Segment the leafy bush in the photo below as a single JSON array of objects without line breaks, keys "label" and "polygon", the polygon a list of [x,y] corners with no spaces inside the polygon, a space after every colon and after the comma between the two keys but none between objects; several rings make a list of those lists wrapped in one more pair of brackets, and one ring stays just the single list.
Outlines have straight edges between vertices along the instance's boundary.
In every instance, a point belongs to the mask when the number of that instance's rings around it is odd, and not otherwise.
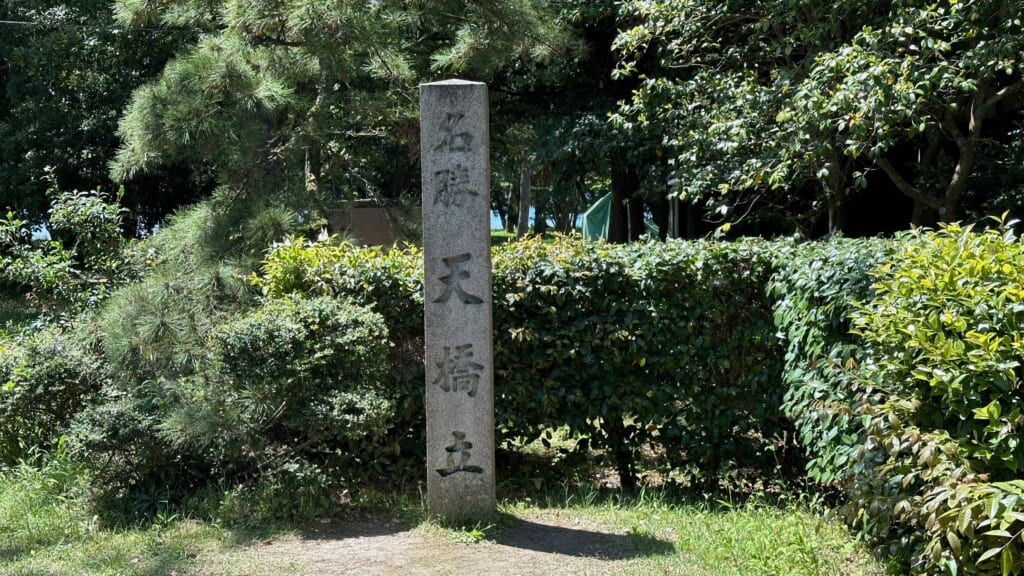
[{"label": "leafy bush", "polygon": [[[276,443],[297,454],[317,454],[343,448],[351,460],[357,462],[388,427],[392,410],[390,392],[382,382],[386,372],[387,328],[379,315],[349,302],[326,297],[306,299],[293,296],[272,300],[260,308],[218,327],[210,337],[215,356],[215,376],[222,385],[216,387],[204,386],[201,393],[221,397],[203,400],[212,414],[197,415],[200,422],[209,416],[218,424],[215,437],[186,422],[168,421],[163,430],[176,440],[204,444],[216,442],[266,455]],[[228,457],[238,457],[231,448],[227,450]]]},{"label": "leafy bush", "polygon": [[210,480],[210,466],[196,455],[176,449],[159,435],[160,407],[168,401],[166,397],[158,396],[156,384],[148,384],[128,393],[109,386],[99,394],[97,400],[74,418],[69,439],[76,452],[82,455],[94,485],[93,498],[104,516],[117,521],[129,521],[153,515],[179,502],[182,495]]},{"label": "leafy bush", "polygon": [[714,482],[724,463],[752,466],[774,463],[770,452],[782,426],[777,409],[782,392],[777,379],[779,357],[762,285],[768,272],[767,253],[754,243],[675,242],[613,246],[562,239],[548,245],[535,241],[508,245],[495,254],[495,365],[498,419],[509,437],[533,439],[546,430],[566,424],[573,433],[588,437],[590,446],[611,450],[623,484],[632,484],[634,453],[648,442],[663,448],[673,468],[693,467],[699,476]]},{"label": "leafy bush", "polygon": [[31,335],[26,335],[19,340],[0,343],[0,463],[14,463],[33,450],[48,450],[66,432],[71,419],[89,403],[107,382],[104,366],[92,340],[86,330],[72,331],[50,329]]},{"label": "leafy bush", "polygon": [[[35,240],[29,223],[16,218],[14,213],[8,212],[5,218],[0,218],[0,280],[27,287],[34,301],[45,311],[56,317],[97,307],[114,289],[137,276],[138,269],[130,265],[129,251],[131,244],[121,237],[120,221],[123,211],[116,202],[108,202],[100,192],[65,192],[50,190],[52,206],[49,212],[48,232],[52,239]],[[123,188],[116,197],[119,202]]]},{"label": "leafy bush", "polygon": [[304,298],[292,296],[271,300],[259,308],[217,327],[210,337],[213,367],[209,373],[179,383],[174,401],[159,425],[161,436],[172,445],[202,454],[222,478],[257,479],[251,488],[260,493],[279,491],[281,499],[307,493],[312,497],[280,506],[279,514],[311,515],[314,502],[329,508],[331,491],[340,491],[347,481],[358,481],[384,472],[395,449],[381,440],[393,421],[393,391],[385,385],[387,342],[387,330],[380,316],[348,301],[325,297]]},{"label": "leafy bush", "polygon": [[[207,339],[208,367],[194,374],[148,381],[125,394],[109,389],[106,400],[80,416],[76,429],[80,445],[105,465],[95,471],[109,488],[104,496],[111,503],[128,498],[136,503],[119,513],[149,513],[157,485],[171,490],[161,496],[167,501],[208,482],[245,483],[252,481],[264,488],[279,485],[295,491],[297,478],[318,482],[305,488],[327,491],[340,482],[382,472],[395,449],[379,441],[393,420],[393,391],[385,386],[387,330],[379,315],[346,301],[325,297],[303,298],[291,296],[271,300],[214,328]],[[292,478],[283,484],[270,478]]]},{"label": "leafy bush", "polygon": [[273,247],[262,264],[259,273],[252,276],[251,281],[260,288],[264,296],[273,298],[291,294],[346,297],[355,299],[386,317],[392,343],[401,348],[404,340],[422,342],[423,287],[422,272],[422,250],[412,245],[389,250],[378,246],[361,247],[345,242],[312,242],[292,237]]},{"label": "leafy bush", "polygon": [[773,252],[775,271],[767,285],[774,312],[774,321],[785,349],[785,365],[781,375],[786,389],[782,411],[796,426],[800,444],[810,457],[807,465],[808,475],[817,482],[828,484],[847,478],[852,464],[852,454],[864,441],[864,429],[856,412],[858,393],[851,374],[865,358],[859,340],[849,332],[851,315],[856,303],[870,298],[871,270],[886,260],[894,247],[893,241],[877,239],[858,240],[831,239],[824,242],[776,243]]},{"label": "leafy bush", "polygon": [[1017,508],[1024,497],[1024,485],[1019,478],[1024,460],[1024,445],[1020,441],[1024,395],[1024,246],[1010,230],[977,232],[954,225],[932,233],[915,232],[903,238],[891,261],[876,272],[875,298],[858,307],[853,317],[854,333],[860,337],[870,359],[858,377],[868,437],[858,455],[850,516],[869,533],[892,545],[890,552],[906,555],[918,573],[1011,574],[1024,569],[1024,517]]},{"label": "leafy bush", "polygon": [[425,426],[424,406],[422,250],[412,245],[389,250],[381,247],[360,247],[333,239],[327,242],[312,242],[297,238],[290,238],[271,248],[257,275],[253,274],[250,279],[266,297],[275,298],[287,295],[328,296],[353,300],[381,315],[387,328],[388,348],[386,363],[387,373],[383,380],[391,387],[390,397],[395,404],[395,411],[387,441],[401,457],[403,464],[395,463],[395,469],[418,475],[425,448],[424,434]]}]

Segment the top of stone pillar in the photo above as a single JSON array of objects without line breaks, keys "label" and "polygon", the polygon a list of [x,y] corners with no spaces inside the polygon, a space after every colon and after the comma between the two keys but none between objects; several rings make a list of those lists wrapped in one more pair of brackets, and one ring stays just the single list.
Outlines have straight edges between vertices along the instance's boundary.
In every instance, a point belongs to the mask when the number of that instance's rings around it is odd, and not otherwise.
[{"label": "top of stone pillar", "polygon": [[485,85],[481,82],[471,81],[460,79],[450,79],[446,80],[427,83],[422,84],[422,86],[453,85]]}]

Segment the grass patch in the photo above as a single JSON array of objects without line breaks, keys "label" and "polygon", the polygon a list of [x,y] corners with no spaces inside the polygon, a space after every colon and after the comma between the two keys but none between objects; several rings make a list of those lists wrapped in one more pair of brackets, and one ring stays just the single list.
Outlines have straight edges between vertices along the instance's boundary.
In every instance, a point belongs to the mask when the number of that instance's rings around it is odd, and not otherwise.
[{"label": "grass patch", "polygon": [[[733,506],[722,502],[708,501],[695,503],[675,502],[659,494],[643,495],[628,499],[584,493],[575,495],[556,513],[570,516],[576,521],[588,523],[629,535],[638,552],[622,573],[631,575],[674,574],[690,576],[815,576],[838,575],[881,576],[892,572],[891,568],[873,558],[865,546],[855,541],[845,526],[840,523],[826,520],[826,510],[814,502],[767,503],[754,498],[741,505]],[[517,515],[552,513],[553,509],[539,506],[533,502],[517,502],[507,505],[507,512]],[[670,553],[663,550],[666,544],[671,546]]]},{"label": "grass patch", "polygon": [[[321,574],[287,556],[275,556],[262,542],[287,541],[293,552],[309,540],[313,550],[341,534],[349,522],[389,535],[413,530],[418,543],[432,551],[467,555],[552,553],[547,562],[576,561],[615,562],[613,572],[630,575],[675,574],[690,576],[833,576],[881,576],[889,573],[885,565],[873,559],[862,544],[856,542],[841,523],[825,521],[826,508],[807,496],[767,502],[754,496],[737,505],[708,498],[688,499],[665,489],[648,489],[632,495],[570,483],[522,494],[519,490],[508,492],[493,522],[468,526],[446,525],[426,520],[420,496],[365,489],[341,515],[310,526],[281,526],[259,530],[236,529],[175,515],[158,516],[145,526],[104,527],[87,505],[87,483],[78,466],[59,447],[54,454],[0,472],[0,573],[4,576],[34,576],[38,575],[213,576],[293,574]],[[451,548],[481,545],[480,549]]]},{"label": "grass patch", "polygon": [[[689,576],[881,576],[898,573],[898,569],[874,558],[864,544],[856,541],[842,522],[828,520],[828,510],[818,501],[805,497],[783,502],[769,502],[755,496],[738,505],[716,500],[680,501],[677,496],[655,489],[627,497],[616,491],[567,487],[561,492],[546,492],[504,501],[493,524],[461,526],[425,520],[418,529],[426,535],[461,543],[490,542],[514,546],[523,525],[562,526],[550,531],[550,539],[574,539],[573,532],[591,532],[600,536],[605,557],[623,562],[615,569],[625,575],[675,574]],[[572,557],[573,553],[552,542],[550,550]]]},{"label": "grass patch", "polygon": [[496,246],[507,243],[514,242],[516,239],[516,234],[513,232],[509,232],[502,230],[491,230],[491,245]]},{"label": "grass patch", "polygon": [[[517,241],[517,236],[515,232],[509,232],[502,230],[491,230],[491,246],[497,246],[508,243],[513,243]],[[551,231],[553,232],[545,232],[542,236],[543,242],[548,243],[553,242],[559,233]],[[531,228],[530,235],[534,234]]]},{"label": "grass patch", "polygon": [[236,545],[249,539],[244,535],[212,524],[171,516],[156,517],[148,526],[104,528],[96,515],[91,513],[86,498],[87,482],[79,467],[59,447],[54,456],[39,457],[35,463],[23,463],[0,472],[0,574],[7,576],[72,575],[167,576],[250,574],[256,576],[279,574],[286,566],[252,562]]}]

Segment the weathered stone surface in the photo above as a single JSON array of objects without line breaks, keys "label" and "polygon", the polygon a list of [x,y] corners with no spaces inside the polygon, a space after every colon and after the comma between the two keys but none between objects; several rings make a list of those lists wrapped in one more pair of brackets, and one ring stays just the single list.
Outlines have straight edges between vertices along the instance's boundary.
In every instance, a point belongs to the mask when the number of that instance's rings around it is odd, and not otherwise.
[{"label": "weathered stone surface", "polygon": [[494,415],[489,175],[489,123],[486,85],[481,83],[454,80],[420,85],[424,270],[428,512],[431,516],[453,520],[484,519],[495,512]]}]

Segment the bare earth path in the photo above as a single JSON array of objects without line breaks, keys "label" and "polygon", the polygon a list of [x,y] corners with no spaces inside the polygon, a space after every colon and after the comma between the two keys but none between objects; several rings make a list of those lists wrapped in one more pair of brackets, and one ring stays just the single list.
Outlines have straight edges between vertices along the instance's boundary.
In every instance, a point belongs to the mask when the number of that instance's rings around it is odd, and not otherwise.
[{"label": "bare earth path", "polygon": [[578,521],[553,511],[542,515],[518,516],[503,525],[490,541],[471,543],[456,542],[442,533],[421,529],[406,529],[384,519],[351,522],[336,530],[253,545],[246,553],[255,563],[277,568],[290,576],[318,576],[350,574],[364,576],[402,575],[421,576],[431,575],[488,576],[604,575],[621,574],[634,557],[672,553],[672,544],[646,537],[617,533],[598,527],[580,525]]}]

